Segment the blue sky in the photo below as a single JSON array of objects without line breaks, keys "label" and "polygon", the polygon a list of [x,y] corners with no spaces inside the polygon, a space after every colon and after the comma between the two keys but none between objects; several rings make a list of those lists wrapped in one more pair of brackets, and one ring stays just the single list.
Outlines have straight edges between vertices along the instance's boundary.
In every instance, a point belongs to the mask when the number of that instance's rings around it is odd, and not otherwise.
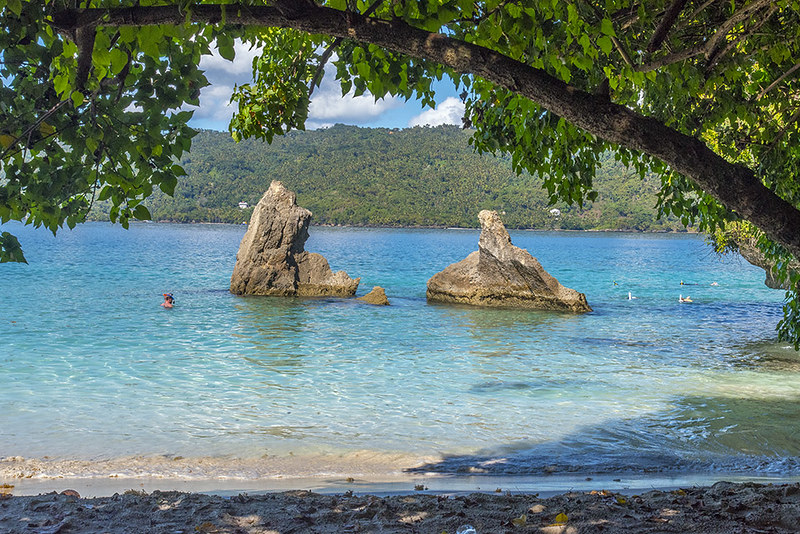
[{"label": "blue sky", "polygon": [[[321,85],[313,93],[306,128],[311,129],[330,126],[339,123],[369,127],[379,127],[402,128],[419,125],[460,124],[464,106],[456,95],[455,87],[448,81],[439,82],[435,87],[437,105],[436,109],[424,108],[416,101],[405,102],[402,98],[389,98],[377,101],[368,93],[359,97],[348,96],[342,97],[341,90],[332,73],[328,71]],[[234,108],[228,104],[234,85],[252,82],[251,68],[253,57],[259,53],[237,42],[236,47],[236,59],[231,63],[215,53],[202,59],[200,64],[211,84],[201,92],[199,107],[195,108],[194,116],[190,123],[192,127],[226,131]]]}]

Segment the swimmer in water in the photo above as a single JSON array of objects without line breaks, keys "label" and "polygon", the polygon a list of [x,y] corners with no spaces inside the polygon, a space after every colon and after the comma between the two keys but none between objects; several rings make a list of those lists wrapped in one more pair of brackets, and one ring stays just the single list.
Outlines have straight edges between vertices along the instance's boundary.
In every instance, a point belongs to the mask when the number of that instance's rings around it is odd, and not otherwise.
[{"label": "swimmer in water", "polygon": [[173,307],[175,300],[172,293],[166,293],[162,295],[164,296],[164,302],[161,303],[161,306],[167,308],[173,308]]}]

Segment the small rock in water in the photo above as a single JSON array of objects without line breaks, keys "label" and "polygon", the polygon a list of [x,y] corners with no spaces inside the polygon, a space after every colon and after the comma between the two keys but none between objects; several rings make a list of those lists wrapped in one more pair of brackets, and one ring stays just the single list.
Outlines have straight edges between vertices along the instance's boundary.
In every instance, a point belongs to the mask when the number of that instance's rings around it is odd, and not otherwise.
[{"label": "small rock in water", "polygon": [[383,288],[379,286],[374,286],[372,290],[367,294],[357,299],[366,303],[374,305],[389,305],[388,299]]}]

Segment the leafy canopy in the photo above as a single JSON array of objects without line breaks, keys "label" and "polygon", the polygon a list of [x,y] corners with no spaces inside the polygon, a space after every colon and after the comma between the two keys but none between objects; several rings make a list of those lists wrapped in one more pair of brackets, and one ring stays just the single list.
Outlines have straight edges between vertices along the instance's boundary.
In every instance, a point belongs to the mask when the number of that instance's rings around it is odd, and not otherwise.
[{"label": "leafy canopy", "polygon": [[[197,102],[198,90],[207,83],[196,65],[215,45],[223,57],[232,58],[235,38],[264,51],[253,63],[254,83],[236,88],[233,98],[239,108],[230,125],[234,138],[255,137],[268,140],[305,125],[310,95],[331,63],[344,92],[399,95],[433,105],[432,81],[448,77],[458,85],[466,105],[466,122],[475,129],[471,142],[478,151],[509,154],[516,170],[542,175],[550,199],[578,203],[594,199],[593,176],[603,154],[611,149],[622,163],[660,176],[659,209],[708,231],[745,216],[764,232],[758,243],[783,277],[791,277],[781,336],[800,344],[798,276],[785,268],[800,248],[795,226],[800,205],[800,3],[796,0],[480,0],[247,0],[240,3],[142,0],[0,0],[0,23],[9,30],[0,36],[0,222],[23,219],[55,231],[62,225],[75,226],[96,199],[111,199],[113,220],[150,217],[141,203],[156,187],[171,193],[182,170],[176,163],[193,136],[183,104]],[[24,259],[14,236],[0,236],[0,259]],[[649,131],[663,135],[664,152]]]}]

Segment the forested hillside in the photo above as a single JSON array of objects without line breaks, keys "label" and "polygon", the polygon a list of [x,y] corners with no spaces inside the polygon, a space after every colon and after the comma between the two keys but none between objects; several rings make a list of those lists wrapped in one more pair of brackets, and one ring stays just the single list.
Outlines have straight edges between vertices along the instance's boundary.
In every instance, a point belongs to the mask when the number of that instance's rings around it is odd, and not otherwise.
[{"label": "forested hillside", "polygon": [[[146,203],[155,221],[242,222],[248,220],[253,208],[272,180],[278,179],[297,194],[299,204],[311,210],[316,224],[403,226],[477,226],[477,213],[482,209],[498,210],[509,227],[560,229],[683,230],[678,220],[657,220],[655,210],[657,182],[643,181],[609,157],[598,171],[595,183],[599,196],[593,204],[583,206],[549,205],[540,180],[527,174],[517,177],[506,159],[474,153],[468,143],[469,133],[455,126],[402,129],[371,129],[338,125],[324,130],[291,133],[275,139],[271,145],[253,139],[236,144],[227,133],[202,131],[194,138],[191,154],[181,163],[189,175],[180,179],[172,199],[159,191]],[[239,209],[240,201],[248,202],[250,209]],[[551,214],[553,207],[560,209],[561,215]]]}]

